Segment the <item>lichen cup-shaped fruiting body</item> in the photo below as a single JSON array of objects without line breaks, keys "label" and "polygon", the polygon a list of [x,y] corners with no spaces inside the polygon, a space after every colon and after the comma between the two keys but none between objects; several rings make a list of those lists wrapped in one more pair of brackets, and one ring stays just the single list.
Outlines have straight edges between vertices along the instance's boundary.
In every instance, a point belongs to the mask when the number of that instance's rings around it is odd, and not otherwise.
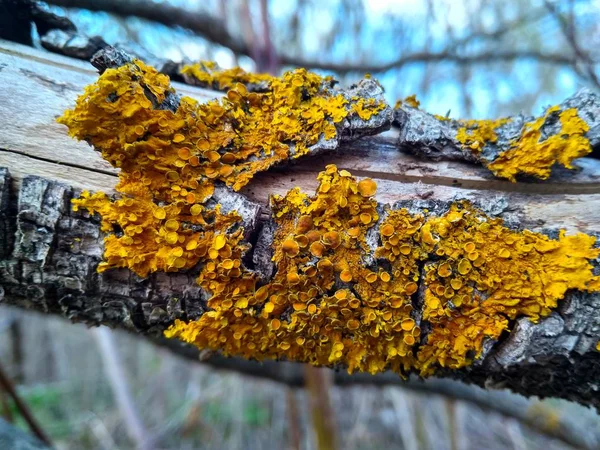
[{"label": "lichen cup-shaped fruiting body", "polygon": [[[538,233],[511,230],[466,202],[452,204],[446,213],[439,215],[410,213],[407,209],[379,209],[373,199],[376,183],[368,179],[357,183],[348,172],[329,166],[319,177],[320,184],[315,196],[309,197],[297,189],[273,200],[273,213],[277,228],[273,245],[276,276],[255,291],[254,300],[244,299],[240,304],[249,308],[220,308],[192,323],[177,322],[166,334],[198,345],[252,358],[282,358],[322,365],[339,365],[373,373],[391,369],[405,375],[413,369],[426,377],[440,368],[461,369],[481,356],[486,340],[497,340],[513,318],[527,317],[535,321],[550,314],[569,289],[600,292],[600,278],[593,275],[592,261],[598,257],[600,250],[594,247],[595,238],[582,234],[567,236],[562,232],[556,241]],[[425,323],[429,332],[422,337],[421,330]],[[414,304],[422,304],[422,311],[414,311]]]},{"label": "lichen cup-shaped fruiting body", "polygon": [[[332,165],[319,176],[320,184],[316,195],[310,198],[295,188],[285,196],[273,198],[273,213],[277,228],[273,245],[276,274],[268,283],[256,289],[254,296],[227,307],[217,306],[214,311],[191,323],[177,322],[166,334],[170,337],[176,336],[199,346],[222,350],[226,353],[261,359],[268,358],[282,358],[320,365],[343,365],[350,371],[359,370],[375,373],[391,368],[405,374],[414,363],[412,348],[420,332],[413,318],[410,297],[416,288],[418,272],[413,262],[412,270],[400,271],[371,270],[365,267],[365,258],[371,251],[367,243],[367,234],[380,220],[374,199],[375,184],[371,179],[358,182],[346,171],[339,171]],[[401,246],[400,241],[411,237],[400,228],[386,237]],[[393,252],[394,246],[383,244],[382,253]],[[409,232],[415,232],[415,224],[407,218]]]}]

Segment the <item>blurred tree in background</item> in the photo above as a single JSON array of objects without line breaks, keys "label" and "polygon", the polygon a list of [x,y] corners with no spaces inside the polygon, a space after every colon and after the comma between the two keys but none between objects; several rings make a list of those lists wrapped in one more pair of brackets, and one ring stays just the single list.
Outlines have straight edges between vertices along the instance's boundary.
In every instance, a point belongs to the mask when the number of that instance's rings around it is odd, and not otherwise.
[{"label": "blurred tree in background", "polygon": [[223,67],[239,65],[249,70],[278,71],[300,66],[335,75],[345,86],[370,72],[384,84],[389,102],[415,93],[426,110],[440,114],[450,113],[453,117],[494,117],[532,111],[566,97],[582,85],[599,87],[595,71],[598,57],[596,50],[600,41],[600,10],[597,2],[578,0],[560,2],[519,0],[504,2],[496,0],[332,0],[327,2],[312,0],[271,1],[267,0],[158,1],[130,0],[50,0],[49,10],[68,17],[87,35],[99,35],[110,44],[125,42],[132,44],[142,53],[177,61],[206,59],[215,60]]}]

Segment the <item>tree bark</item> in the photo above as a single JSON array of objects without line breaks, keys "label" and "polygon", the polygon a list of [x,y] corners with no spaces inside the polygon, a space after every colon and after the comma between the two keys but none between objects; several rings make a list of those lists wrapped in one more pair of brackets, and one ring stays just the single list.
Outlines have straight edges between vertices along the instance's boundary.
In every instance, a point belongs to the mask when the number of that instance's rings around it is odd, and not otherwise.
[{"label": "tree bark", "polygon": [[[93,326],[103,324],[156,339],[177,319],[194,321],[207,309],[193,273],[156,273],[143,280],[127,270],[111,270],[100,274],[95,271],[103,251],[98,219],[71,210],[70,201],[82,189],[111,191],[117,180],[115,171],[85,144],[72,141],[55,119],[97,75],[84,64],[12,44],[0,43],[0,122],[5,126],[0,135],[0,189],[0,302],[58,315]],[[311,156],[295,164],[260,174],[235,197],[255,220],[246,224],[257,233],[268,224],[267,196],[284,193],[295,185],[310,193],[316,186],[316,174],[329,162],[358,176],[368,176],[376,180],[380,188],[377,198],[379,203],[414,202],[422,208],[457,199],[469,199],[485,207],[488,214],[506,219],[511,225],[554,234],[558,228],[600,235],[600,162],[582,158],[579,171],[559,174],[547,183],[513,183],[495,179],[483,168],[456,161],[431,162],[398,152],[394,137],[368,137],[352,143],[342,143],[338,151]],[[569,293],[555,312],[535,325],[526,318],[518,319],[509,333],[493,346],[480,362],[464,370],[438,374],[487,387],[506,387],[522,394],[559,397],[599,408],[600,401],[596,385],[600,354],[595,349],[600,329],[599,294]],[[176,84],[177,90],[200,99],[215,98],[218,93]],[[171,341],[171,348],[185,348]]]}]

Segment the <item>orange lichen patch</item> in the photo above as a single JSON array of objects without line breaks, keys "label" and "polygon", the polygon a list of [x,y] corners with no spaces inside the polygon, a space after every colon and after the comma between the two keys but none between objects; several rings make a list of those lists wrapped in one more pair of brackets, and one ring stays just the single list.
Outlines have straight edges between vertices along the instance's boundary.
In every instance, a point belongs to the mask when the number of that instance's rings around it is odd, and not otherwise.
[{"label": "orange lichen patch", "polygon": [[238,83],[246,85],[260,85],[268,84],[275,78],[268,74],[256,74],[248,72],[238,67],[230,69],[220,69],[214,61],[201,61],[198,63],[183,66],[180,71],[181,74],[191,76],[201,85],[211,88],[221,90],[227,90],[233,87]]},{"label": "orange lichen patch", "polygon": [[119,68],[106,70],[94,85],[88,86],[73,110],[67,112],[58,121],[67,125],[72,136],[86,140],[101,151],[105,159],[122,170],[121,187],[123,192],[141,187],[150,191],[156,200],[178,201],[183,192],[201,203],[212,194],[215,181],[220,180],[237,190],[247,184],[254,174],[286,159],[300,157],[322,138],[331,139],[337,136],[336,125],[355,109],[360,117],[371,116],[385,108],[371,98],[350,106],[343,95],[334,93],[329,80],[300,68],[278,78],[272,77],[267,90],[261,93],[249,92],[243,84],[232,85],[225,98],[201,104],[188,97],[182,97],[175,112],[158,106],[174,95],[168,77],[136,60]]},{"label": "orange lichen patch", "polygon": [[462,144],[470,149],[474,153],[480,153],[487,142],[496,143],[498,138],[495,131],[497,128],[510,122],[510,119],[502,118],[504,119],[490,120],[462,120],[458,122],[462,125],[458,130],[456,138]]},{"label": "orange lichen patch", "polygon": [[[315,197],[309,197],[295,189],[283,197],[273,197],[272,206],[278,227],[276,232],[273,257],[277,270],[273,279],[249,299],[246,307],[237,315],[222,302],[208,301],[214,310],[204,314],[198,321],[189,323],[177,322],[165,333],[170,337],[177,337],[205,348],[222,349],[225,353],[257,358],[284,358],[308,362],[318,365],[345,364],[350,372],[356,370],[379,372],[390,368],[404,374],[414,364],[412,347],[419,337],[420,331],[411,315],[412,307],[409,295],[415,292],[418,270],[415,260],[403,255],[395,257],[394,248],[412,237],[417,232],[420,219],[411,218],[406,211],[390,214],[386,220],[394,225],[395,232],[384,239],[384,246],[380,248],[381,258],[389,254],[394,259],[393,274],[385,272],[376,273],[366,268],[363,258],[368,249],[365,234],[379,219],[374,199],[361,195],[357,180],[329,165],[319,177],[320,186]],[[294,246],[291,242],[297,242],[299,235],[313,241],[310,246]],[[360,214],[367,214],[373,219],[366,225],[360,218]],[[407,275],[406,263],[413,260],[412,272]],[[352,289],[340,288],[339,282],[351,284]],[[340,206],[340,197],[347,198],[346,206]],[[350,235],[349,229],[357,231]]]},{"label": "orange lichen patch", "polygon": [[[320,185],[315,196],[310,198],[295,188],[284,197],[273,197],[272,208],[277,225],[273,258],[277,273],[269,283],[256,290],[256,276],[239,265],[239,253],[231,257],[238,244],[223,241],[223,234],[215,233],[207,253],[211,260],[202,270],[198,281],[212,296],[208,303],[211,310],[194,323],[176,322],[166,333],[205,348],[220,349],[226,353],[256,358],[285,358],[320,365],[343,364],[350,370],[377,372],[391,368],[403,374],[415,368],[424,376],[433,373],[437,367],[461,368],[480,356],[486,339],[496,340],[507,327],[509,321],[524,315],[534,321],[549,314],[568,289],[600,291],[600,278],[593,275],[590,260],[599,257],[600,250],[594,248],[595,238],[586,235],[566,236],[562,232],[557,241],[530,231],[517,232],[504,227],[500,219],[491,219],[468,203],[453,204],[442,216],[412,215],[405,209],[387,210],[381,224],[374,199],[361,194],[358,182],[329,165],[319,176]],[[420,345],[420,328],[413,314],[412,296],[417,292],[423,263],[425,263],[423,320],[429,322],[431,331]],[[369,251],[366,241],[368,231],[378,224],[380,232],[375,257],[387,264],[386,270],[366,266],[364,257]],[[347,198],[343,207],[339,198]]]},{"label": "orange lichen patch", "polygon": [[[589,128],[588,124],[578,116],[577,109],[573,108],[561,111],[557,105],[548,109],[543,117],[525,125],[519,138],[512,141],[509,149],[503,152],[487,166],[496,175],[516,182],[516,175],[522,174],[547,180],[554,164],[559,164],[569,169],[573,169],[572,160],[588,155],[592,150],[589,140],[585,136]],[[561,126],[558,132],[544,139],[542,135],[542,129],[548,120],[555,120],[557,115]]]},{"label": "orange lichen patch", "polygon": [[[523,315],[535,320],[548,315],[569,288],[600,292],[600,278],[593,275],[590,261],[600,255],[590,235],[561,236],[556,240],[528,231],[512,231],[467,203],[455,204],[442,216],[413,215],[407,209],[379,209],[374,197],[376,186],[372,180],[357,181],[348,173],[330,165],[319,176],[318,192],[311,197],[294,188],[284,197],[274,197],[271,204],[276,228],[273,247],[274,274],[272,280],[262,280],[241,263],[247,247],[239,215],[208,203],[218,180],[239,189],[253,174],[275,162],[306,151],[320,136],[336,132],[335,124],[348,115],[345,97],[330,95],[318,76],[299,70],[272,81],[268,92],[256,94],[239,85],[229,91],[226,99],[201,105],[184,97],[175,112],[157,107],[167,99],[174,100],[167,79],[138,61],[116,69],[108,69],[60,121],[69,125],[71,134],[95,145],[112,165],[120,168],[119,199],[84,192],[72,207],[100,214],[105,238],[105,257],[98,270],[124,266],[143,277],[154,271],[195,270],[198,284],[208,296],[208,310],[195,322],[176,321],[164,334],[196,345],[250,358],[282,358],[320,365],[342,364],[349,369],[374,373],[391,369],[403,374],[415,369],[428,376],[438,367],[461,368],[481,355],[484,339],[497,339],[510,320]],[[424,290],[422,316],[431,332],[422,338],[419,313],[413,311],[413,295]],[[584,129],[566,116],[563,129],[576,134]],[[363,112],[379,107],[358,101]]]},{"label": "orange lichen patch", "polygon": [[404,98],[403,100],[397,100],[395,104],[394,109],[399,109],[401,106],[406,105],[413,108],[418,109],[420,105],[420,101],[417,100],[416,95],[417,94],[413,94]]},{"label": "orange lichen patch", "polygon": [[[549,177],[553,165],[559,164],[572,170],[572,161],[588,154],[592,151],[589,141],[585,136],[589,128],[588,124],[578,116],[577,108],[566,109],[561,111],[559,106],[554,106],[546,110],[545,115],[524,125],[520,135],[509,143],[509,148],[501,153],[491,161],[482,158],[483,164],[497,176],[508,179],[514,182],[517,175],[524,175],[544,179]],[[487,143],[496,143],[498,139],[496,132],[498,128],[510,122],[510,118],[496,120],[480,120],[458,121],[463,126],[458,129],[456,137],[461,144],[475,154],[480,154]],[[560,122],[560,129],[555,133],[548,136],[543,136],[543,127],[556,121]]]},{"label": "orange lichen patch", "polygon": [[[181,209],[175,205],[160,207],[146,197],[136,198],[126,197],[112,202],[104,193],[91,194],[85,190],[79,199],[73,199],[73,211],[84,208],[91,213],[99,213],[102,219],[101,229],[109,234],[105,239],[104,261],[97,267],[100,272],[108,268],[127,267],[142,277],[156,271],[174,271],[191,268],[205,256],[215,231],[221,228],[225,229],[238,220],[236,213],[224,217],[214,210],[205,216],[186,217],[187,224],[203,225],[203,232],[198,232],[187,226],[180,229]],[[115,226],[123,231],[120,236],[114,234]],[[204,221],[210,217],[214,221],[210,226]]]},{"label": "orange lichen patch", "polygon": [[[428,219],[431,234],[439,237],[435,244],[423,244],[429,252],[440,250],[444,256],[439,262],[427,264],[426,268],[423,318],[431,323],[432,331],[418,353],[418,368],[423,375],[433,373],[435,366],[454,368],[464,367],[481,355],[484,339],[496,340],[508,325],[508,321],[523,315],[535,321],[550,314],[569,289],[596,291],[600,289],[597,285],[599,277],[593,275],[591,261],[600,255],[600,249],[594,248],[595,238],[584,234],[568,236],[561,232],[557,241],[527,230],[518,232],[503,226],[501,219],[491,219],[467,203],[453,205],[445,215]],[[473,253],[473,243],[481,243],[476,260],[466,257]],[[461,280],[446,277],[450,271],[460,274]],[[446,265],[448,270],[440,271]]]},{"label": "orange lichen patch", "polygon": [[372,98],[367,99],[361,98],[353,98],[352,110],[363,120],[369,120],[373,116],[384,110],[386,108],[386,104],[383,102],[379,102]]}]

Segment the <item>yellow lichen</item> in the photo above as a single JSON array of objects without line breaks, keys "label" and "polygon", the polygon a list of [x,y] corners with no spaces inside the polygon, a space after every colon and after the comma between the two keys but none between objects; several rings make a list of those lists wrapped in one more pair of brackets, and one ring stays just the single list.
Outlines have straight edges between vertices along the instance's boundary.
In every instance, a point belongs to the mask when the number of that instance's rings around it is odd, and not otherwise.
[{"label": "yellow lichen", "polygon": [[180,73],[192,77],[200,84],[207,87],[222,90],[227,90],[233,87],[238,83],[246,85],[256,85],[261,86],[265,84],[270,84],[275,78],[268,74],[257,74],[246,71],[238,67],[230,69],[220,69],[214,61],[201,61],[198,63],[182,66]]},{"label": "yellow lichen", "polygon": [[[437,367],[458,368],[465,367],[481,354],[485,339],[495,340],[507,329],[509,321],[523,315],[534,321],[547,316],[569,289],[599,291],[598,277],[593,276],[590,260],[599,257],[600,250],[594,248],[595,238],[581,234],[570,236],[561,233],[557,241],[530,231],[517,232],[503,226],[501,219],[492,219],[468,203],[456,203],[442,216],[413,215],[405,209],[386,211],[386,216],[380,223],[373,198],[361,195],[358,183],[350,176],[341,176],[333,165],[319,176],[320,186],[315,197],[308,197],[297,189],[273,200],[273,211],[278,227],[274,245],[275,278],[260,288],[264,305],[247,299],[241,302],[252,306],[239,311],[221,307],[211,298],[214,311],[191,323],[177,322],[166,335],[181,338],[202,348],[221,349],[226,353],[256,358],[283,358],[321,365],[342,363],[350,370],[376,372],[391,369],[403,374],[413,369],[424,375],[432,374]],[[432,329],[420,346],[420,328],[414,315],[412,297],[418,290],[421,263],[425,265],[423,318]],[[365,266],[366,234],[379,223],[379,246],[374,254],[379,262],[388,265],[386,269]],[[291,241],[310,234],[314,240],[309,248],[296,248]],[[367,224],[359,217],[366,213],[374,219]],[[348,198],[347,206],[340,207],[339,198]],[[232,339],[236,332],[242,338]]]},{"label": "yellow lichen", "polygon": [[[559,164],[571,169],[573,160],[586,155],[590,153],[592,149],[589,141],[585,136],[589,128],[586,122],[579,117],[576,109],[572,108],[561,111],[557,105],[548,109],[544,116],[524,125],[520,136],[510,141],[508,149],[502,152],[492,161],[482,159],[483,164],[497,176],[508,179],[515,182],[517,175],[531,176],[542,179],[548,178],[554,165]],[[510,118],[496,120],[480,120],[458,121],[462,126],[458,129],[456,138],[466,149],[479,155],[487,143],[496,143],[498,138],[496,133],[496,129],[510,122]],[[549,136],[543,136],[542,129],[547,123],[558,118],[561,127],[556,133]]]},{"label": "yellow lichen", "polygon": [[[461,368],[480,356],[485,339],[496,340],[512,320],[523,315],[535,321],[548,315],[568,289],[600,292],[600,277],[594,276],[590,261],[598,257],[600,250],[594,248],[595,238],[581,234],[567,237],[563,232],[556,241],[531,231],[516,232],[467,203],[455,203],[442,215],[410,213],[407,209],[379,209],[375,199],[376,183],[368,178],[358,182],[347,172],[330,165],[319,176],[319,187],[312,197],[295,188],[283,197],[273,197],[271,206],[276,227],[273,247],[274,277],[265,281],[241,263],[247,247],[239,215],[208,203],[217,180],[240,188],[256,170],[289,156],[289,143],[305,148],[347,113],[343,97],[322,95],[320,78],[300,70],[273,81],[269,93],[253,94],[239,86],[229,91],[226,99],[201,105],[183,97],[176,112],[156,108],[170,93],[168,79],[138,62],[106,71],[61,120],[70,127],[70,133],[95,145],[107,160],[120,169],[119,198],[114,200],[101,193],[86,193],[74,201],[74,209],[84,208],[102,216],[102,229],[106,234],[104,260],[97,270],[125,266],[141,276],[157,271],[195,270],[198,284],[209,294],[208,309],[196,322],[176,321],[164,334],[199,346],[255,359],[282,358],[320,365],[344,365],[351,371],[379,372],[390,369],[404,375],[414,369],[427,376],[440,367]],[[423,291],[422,319],[431,331],[422,338],[420,313],[413,310],[413,296]],[[582,128],[564,118],[574,133]]]},{"label": "yellow lichen", "polygon": [[363,98],[353,98],[352,110],[363,120],[369,120],[372,116],[377,114],[382,111],[386,108],[385,102],[379,102],[372,98],[365,99]]},{"label": "yellow lichen", "polygon": [[413,108],[418,109],[420,105],[420,101],[417,100],[416,95],[417,94],[413,94],[404,98],[403,100],[397,100],[395,104],[394,109],[399,109],[402,105],[406,105]]},{"label": "yellow lichen", "polygon": [[[375,183],[368,179],[358,183],[345,171],[339,171],[331,165],[319,176],[320,186],[315,197],[308,197],[295,188],[284,197],[273,197],[272,207],[277,226],[273,259],[277,268],[275,278],[260,288],[262,303],[253,302],[257,296],[243,301],[250,306],[239,311],[212,298],[209,303],[215,310],[203,315],[198,321],[190,323],[178,322],[165,334],[170,337],[178,337],[204,348],[222,349],[225,353],[257,358],[285,358],[319,365],[344,364],[350,371],[359,370],[375,373],[390,368],[405,374],[415,361],[411,348],[419,338],[420,330],[412,316],[411,295],[417,290],[418,266],[414,255],[400,255],[397,249],[419,229],[419,219],[412,219],[405,211],[391,213],[389,221],[394,229],[390,235],[382,238],[382,245],[376,252],[383,258],[389,258],[392,270],[373,272],[364,266],[363,257],[367,250],[366,233],[379,219],[374,198]],[[309,247],[297,247],[290,242],[297,242],[300,236],[314,240]],[[230,280],[223,291],[229,291],[234,280]],[[362,218],[364,214],[370,217],[368,223]]]},{"label": "yellow lichen", "polygon": [[[572,108],[561,111],[555,106],[547,110],[545,116],[525,125],[519,138],[511,142],[510,148],[499,155],[488,167],[495,175],[515,181],[518,174],[532,176],[542,179],[547,179],[550,175],[552,166],[559,164],[572,170],[572,160],[588,155],[592,150],[589,140],[585,136],[589,128],[586,122],[578,116],[577,109]],[[548,119],[555,117],[558,113],[561,128],[557,133],[545,138],[542,134],[542,128]]]},{"label": "yellow lichen", "polygon": [[426,251],[445,255],[435,263],[430,263],[426,268],[423,318],[431,323],[432,329],[426,344],[420,349],[418,367],[422,374],[432,373],[435,365],[452,368],[463,367],[481,354],[484,339],[497,339],[508,326],[508,321],[524,315],[535,321],[547,316],[569,289],[597,291],[600,287],[593,284],[599,281],[593,274],[590,261],[600,256],[600,250],[594,248],[595,238],[582,234],[567,237],[562,231],[557,241],[530,231],[517,232],[503,226],[500,219],[491,219],[467,203],[453,205],[445,216],[428,218],[431,234],[439,238],[433,243],[424,243]]},{"label": "yellow lichen", "polygon": [[[301,156],[323,136],[328,140],[337,136],[336,124],[342,121],[351,110],[342,94],[332,95],[324,79],[303,69],[288,72],[280,78],[272,78],[268,91],[260,93],[248,92],[244,85],[239,83],[229,90],[225,98],[200,104],[188,97],[182,98],[176,111],[156,107],[149,99],[147,89],[158,105],[163,102],[167,94],[172,94],[168,77],[137,61],[118,68],[106,70],[95,84],[87,88],[73,111],[67,111],[59,121],[69,126],[71,135],[87,141],[102,151],[103,157],[124,172],[121,183],[123,189],[131,184],[142,185],[151,191],[161,190],[161,197],[168,201],[193,194],[190,198],[201,203],[212,194],[214,181],[220,180],[237,190],[244,186],[254,174],[284,160]],[[369,99],[356,111],[362,117],[379,111],[377,101]],[[176,181],[178,188],[173,190],[170,185]]]},{"label": "yellow lichen", "polygon": [[458,122],[462,125],[458,130],[456,138],[462,144],[470,149],[473,153],[480,153],[486,143],[489,142],[493,143],[497,142],[497,136],[495,130],[499,127],[511,121],[508,119],[498,119],[496,120],[464,120]]}]

